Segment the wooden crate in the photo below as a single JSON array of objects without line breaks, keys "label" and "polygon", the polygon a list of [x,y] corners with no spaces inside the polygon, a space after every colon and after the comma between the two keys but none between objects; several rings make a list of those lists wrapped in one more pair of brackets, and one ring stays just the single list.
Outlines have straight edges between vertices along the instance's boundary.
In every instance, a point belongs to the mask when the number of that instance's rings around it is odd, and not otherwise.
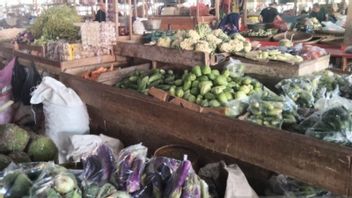
[{"label": "wooden crate", "polygon": [[[265,169],[284,174],[304,182],[322,187],[332,192],[342,195],[351,196],[352,190],[352,149],[298,134],[277,129],[264,127],[248,122],[211,114],[201,114],[178,107],[129,90],[120,89],[89,81],[70,75],[62,73],[61,80],[68,86],[74,89],[88,106],[91,114],[101,119],[102,123],[107,123],[129,131],[129,136],[133,136],[139,141],[152,142],[154,137],[161,137],[172,136],[190,144],[193,144],[260,167]],[[118,129],[110,134],[123,134]],[[146,140],[139,137],[145,133]]]},{"label": "wooden crate", "polygon": [[211,54],[202,52],[190,51],[168,48],[160,47],[156,46],[144,45],[139,43],[123,42],[118,42],[116,46],[114,46],[114,51],[116,55],[120,56],[124,56],[136,58],[139,58],[156,62],[189,66],[193,67],[197,65],[214,65],[223,60],[224,60],[224,56],[227,56],[227,54]]},{"label": "wooden crate", "polygon": [[241,61],[245,66],[245,73],[249,74],[260,75],[278,78],[290,78],[296,76],[308,75],[309,74],[327,69],[329,68],[330,55],[326,55],[314,60],[306,61],[299,64],[290,64],[282,62],[274,61],[270,61],[265,63],[247,59],[239,56],[235,56],[235,58]]},{"label": "wooden crate", "polygon": [[177,105],[183,108],[193,111],[201,113],[213,113],[221,115],[225,115],[225,108],[222,107],[218,108],[211,108],[203,107],[195,103],[191,102],[188,101],[182,98],[172,96],[167,92],[163,90],[153,87],[149,89],[148,94],[152,96],[157,99],[162,100],[160,101],[166,102]]},{"label": "wooden crate", "polygon": [[49,73],[52,74],[57,75],[61,72],[65,71],[69,69],[73,69],[89,65],[106,64],[112,64],[116,62],[116,59],[114,55],[105,55],[97,57],[93,57],[80,59],[69,61],[61,61],[63,62],[51,60],[43,57],[33,55],[16,50],[15,50],[13,54],[15,56],[19,57],[19,59],[20,63],[26,66],[30,65],[33,61],[35,63],[38,68],[39,69],[44,70]]},{"label": "wooden crate", "polygon": [[[111,86],[116,84],[116,83],[132,73],[137,70],[142,71],[140,70],[146,71],[150,70],[152,64],[148,63],[144,63],[146,64],[141,64],[132,66],[120,65],[107,65],[104,67],[109,67],[114,66],[114,70],[112,71],[105,72],[100,75],[96,81],[97,82]],[[72,75],[80,76],[85,72],[94,70],[102,66],[100,65],[92,65],[90,66],[84,66],[77,68],[66,70],[65,73],[74,74]]]},{"label": "wooden crate", "polygon": [[22,51],[23,50],[28,51],[29,54],[36,56],[45,57],[46,51],[46,50],[45,46],[41,45],[34,45],[22,44],[18,44],[18,49]]}]

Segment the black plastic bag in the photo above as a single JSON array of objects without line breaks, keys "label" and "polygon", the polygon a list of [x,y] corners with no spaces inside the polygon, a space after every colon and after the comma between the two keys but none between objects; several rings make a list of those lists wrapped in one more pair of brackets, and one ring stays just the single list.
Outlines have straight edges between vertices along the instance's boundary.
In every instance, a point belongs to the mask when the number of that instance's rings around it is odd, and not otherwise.
[{"label": "black plastic bag", "polygon": [[34,88],[41,82],[42,78],[38,71],[37,70],[33,61],[31,67],[27,67],[22,65],[18,62],[18,58],[16,58],[15,65],[13,70],[12,79],[12,83],[11,81],[13,96],[15,101],[17,102],[19,101],[26,105],[30,105],[31,93]]}]

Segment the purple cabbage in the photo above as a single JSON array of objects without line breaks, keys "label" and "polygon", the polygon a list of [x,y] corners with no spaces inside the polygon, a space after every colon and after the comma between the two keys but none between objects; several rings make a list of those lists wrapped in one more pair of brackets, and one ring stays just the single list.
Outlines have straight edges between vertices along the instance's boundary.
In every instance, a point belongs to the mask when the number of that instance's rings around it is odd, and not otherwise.
[{"label": "purple cabbage", "polygon": [[171,177],[169,182],[166,187],[163,197],[166,198],[180,198],[182,193],[182,188],[189,174],[192,169],[192,165],[190,161],[188,160],[184,160],[176,171]]},{"label": "purple cabbage", "polygon": [[101,185],[109,181],[110,178],[112,174],[115,170],[114,163],[115,165],[115,160],[113,154],[111,150],[108,146],[104,145],[100,145],[97,150],[95,155],[90,155],[87,159],[83,161],[83,172],[81,176],[86,183],[87,185],[94,184],[92,183]]}]

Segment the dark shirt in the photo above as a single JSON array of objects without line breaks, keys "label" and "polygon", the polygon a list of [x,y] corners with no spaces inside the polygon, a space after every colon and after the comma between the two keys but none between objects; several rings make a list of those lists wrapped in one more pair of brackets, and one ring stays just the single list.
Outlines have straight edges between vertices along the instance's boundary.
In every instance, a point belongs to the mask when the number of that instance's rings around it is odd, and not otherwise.
[{"label": "dark shirt", "polygon": [[313,17],[317,18],[319,22],[326,21],[326,16],[327,14],[325,10],[324,9],[320,9],[320,11],[318,12],[311,12],[310,14],[310,18],[314,18]]},{"label": "dark shirt", "polygon": [[270,7],[266,7],[268,8],[263,9],[260,14],[261,15],[263,19],[263,23],[273,23],[274,20],[276,16],[280,15],[279,14],[276,8]]},{"label": "dark shirt", "polygon": [[106,21],[106,13],[104,11],[100,10],[98,10],[95,17],[95,21],[102,22],[102,21]]}]

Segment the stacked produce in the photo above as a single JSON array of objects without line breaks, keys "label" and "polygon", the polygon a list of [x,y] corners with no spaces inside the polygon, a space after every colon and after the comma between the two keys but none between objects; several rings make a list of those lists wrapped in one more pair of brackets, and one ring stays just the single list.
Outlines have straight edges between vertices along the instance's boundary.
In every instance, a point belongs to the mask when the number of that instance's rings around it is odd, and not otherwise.
[{"label": "stacked produce", "polygon": [[86,22],[81,25],[81,38],[82,44],[84,49],[89,48],[97,48],[103,51],[108,50],[112,50],[112,46],[117,43],[116,42],[116,33],[115,24],[112,22],[101,22],[103,23],[95,22]]},{"label": "stacked produce", "polygon": [[298,55],[293,55],[289,53],[283,52],[277,49],[268,49],[266,50],[259,50],[253,51],[246,53],[239,54],[237,55],[241,55],[249,59],[257,61],[266,61],[271,60],[285,62],[295,64],[303,62],[304,58]]},{"label": "stacked produce", "polygon": [[323,72],[307,76],[298,77],[289,79],[285,79],[278,83],[276,86],[282,94],[287,96],[293,100],[299,107],[310,108],[314,107],[314,104],[317,100],[326,96],[326,94],[330,93],[334,91],[343,96],[349,96],[351,83],[349,81],[349,76],[344,77],[334,73],[330,71],[325,71]]},{"label": "stacked produce", "polygon": [[208,66],[194,66],[191,72],[185,70],[182,75],[178,75],[171,70],[166,71],[162,69],[155,69],[151,71],[151,73],[137,71],[117,84],[117,87],[133,89],[141,92],[147,94],[149,88],[154,87],[162,89],[169,92],[171,96],[179,97],[198,104],[204,107],[218,107],[225,106],[227,102],[233,99],[240,99],[261,91],[262,87],[261,83],[249,77],[244,77],[235,75],[231,75],[230,71],[226,69],[222,72],[216,69],[212,69]]},{"label": "stacked produce", "polygon": [[41,44],[45,43],[50,40],[55,40],[64,39],[68,41],[76,41],[79,37],[79,28],[73,24],[80,22],[80,18],[75,9],[71,7],[64,5],[59,6],[54,6],[49,8],[36,18],[34,24],[30,27],[30,31],[37,40],[36,44]]},{"label": "stacked produce", "polygon": [[111,71],[115,70],[114,69],[113,64],[112,66],[108,68],[109,67],[102,67],[102,66],[92,71],[87,71],[80,75],[85,79],[94,80],[97,80],[100,76],[101,74]]},{"label": "stacked produce", "polygon": [[56,160],[58,152],[57,148],[51,139],[45,136],[31,134],[25,130],[13,124],[0,125],[0,140],[0,168],[1,170],[5,168],[12,162],[18,163],[34,161],[47,161]]},{"label": "stacked produce", "polygon": [[149,89],[150,88],[154,86],[155,87],[162,89],[166,91],[170,89],[171,85],[173,85],[174,84],[177,77],[177,74],[174,73],[174,71],[170,70],[165,71],[164,69],[154,69],[150,71],[152,72],[140,71],[136,71],[129,76],[124,79],[116,84],[116,87],[130,89],[136,90],[142,93],[147,94]]},{"label": "stacked produce", "polygon": [[298,121],[296,120],[297,112],[297,107],[289,99],[279,96],[271,92],[267,91],[250,98],[248,110],[249,114],[247,120],[251,121],[260,125],[277,128],[281,128],[282,124],[294,124]]},{"label": "stacked produce", "polygon": [[0,195],[8,198],[23,197],[54,197],[77,198],[85,197],[88,198],[102,198],[113,197],[124,198],[170,197],[179,198],[183,197],[202,198],[209,198],[208,186],[194,171],[190,161],[186,159],[181,161],[164,157],[157,157],[147,160],[147,148],[139,144],[128,147],[121,151],[116,162],[111,151],[107,146],[102,145],[95,151],[87,159],[83,161],[83,171],[71,171],[61,166],[51,163],[36,163],[15,165],[6,169],[4,173],[4,177],[0,180]]},{"label": "stacked produce", "polygon": [[296,56],[300,56],[304,59],[302,60],[313,60],[323,56],[327,55],[327,53],[325,49],[315,46],[298,44],[292,47],[278,46],[280,47],[269,47],[259,48],[263,51],[273,51],[277,53],[277,51],[279,51],[283,54],[287,54],[286,53]]},{"label": "stacked produce", "polygon": [[195,30],[189,30],[185,31],[183,30],[179,30],[174,34],[171,37],[170,34],[166,34],[161,37],[156,41],[156,45],[161,47],[172,48],[178,48],[184,50],[192,50],[209,53],[218,52],[234,53],[243,51],[248,53],[252,48],[251,43],[238,33],[230,37],[220,29],[212,30],[210,28],[207,24],[201,24],[196,26]]},{"label": "stacked produce", "polygon": [[306,25],[312,27],[313,30],[320,30],[322,29],[322,25],[317,18],[313,17],[314,18],[310,18],[306,19],[305,24]]},{"label": "stacked produce", "polygon": [[262,29],[257,30],[259,31],[250,30],[244,34],[247,36],[252,37],[268,37],[273,35],[272,29],[266,29],[268,30]]}]

